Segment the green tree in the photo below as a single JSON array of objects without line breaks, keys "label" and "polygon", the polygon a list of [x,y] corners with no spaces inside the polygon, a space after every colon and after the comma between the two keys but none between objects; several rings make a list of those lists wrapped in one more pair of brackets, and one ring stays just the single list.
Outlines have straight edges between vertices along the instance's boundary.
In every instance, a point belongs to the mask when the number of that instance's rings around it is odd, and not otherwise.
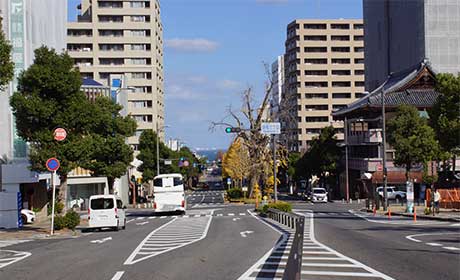
[{"label": "green tree", "polygon": [[337,139],[335,135],[335,130],[331,125],[322,129],[320,135],[312,140],[310,149],[304,154],[299,163],[300,175],[306,178],[312,175],[316,175],[322,180],[326,179],[337,172],[337,163],[340,157],[340,149],[337,145]]},{"label": "green tree", "polygon": [[436,89],[440,94],[440,95],[437,101],[431,109],[429,113],[430,117],[430,125],[434,129],[442,151],[446,153],[453,158],[453,170],[455,170],[455,157],[460,154],[460,75],[455,76],[451,74],[442,73],[437,75],[437,80]]},{"label": "green tree", "polygon": [[4,89],[5,85],[13,79],[14,71],[14,64],[11,59],[11,55],[12,47],[6,39],[5,35],[2,30],[1,19],[0,17],[0,91]]},{"label": "green tree", "polygon": [[[88,161],[92,151],[88,141],[85,137],[89,135],[93,121],[92,112],[93,107],[84,94],[80,91],[81,79],[79,72],[74,66],[72,58],[66,54],[58,54],[52,49],[43,47],[36,49],[34,63],[18,77],[18,91],[13,94],[10,101],[13,113],[16,119],[17,134],[30,144],[30,150],[29,157],[32,171],[46,171],[45,163],[49,157],[57,157],[62,165],[57,172],[61,176],[60,198],[65,201],[67,190],[67,174],[73,169]],[[58,142],[53,139],[53,130],[58,127],[67,129],[67,137],[65,141]]]},{"label": "green tree", "polygon": [[290,152],[288,158],[288,166],[287,173],[289,176],[289,177],[294,179],[294,180],[298,179],[297,169],[296,167],[301,157],[300,153],[296,152]]},{"label": "green tree", "polygon": [[82,167],[92,171],[94,176],[107,176],[109,187],[112,188],[115,179],[126,173],[127,168],[133,159],[133,151],[126,142],[126,137],[133,136],[137,125],[135,121],[130,117],[123,117],[119,114],[123,107],[106,97],[97,97],[93,106],[92,114],[93,120],[91,124],[90,135],[84,138],[91,147],[91,153],[88,161],[82,164]]},{"label": "green tree", "polygon": [[435,159],[439,153],[439,145],[435,138],[434,130],[428,125],[425,118],[420,117],[418,110],[415,107],[407,105],[402,105],[397,108],[396,116],[388,121],[387,126],[388,132],[387,136],[388,142],[396,151],[394,162],[397,166],[404,166],[406,170],[406,179],[410,181],[409,172],[413,164],[424,164],[431,160]]}]

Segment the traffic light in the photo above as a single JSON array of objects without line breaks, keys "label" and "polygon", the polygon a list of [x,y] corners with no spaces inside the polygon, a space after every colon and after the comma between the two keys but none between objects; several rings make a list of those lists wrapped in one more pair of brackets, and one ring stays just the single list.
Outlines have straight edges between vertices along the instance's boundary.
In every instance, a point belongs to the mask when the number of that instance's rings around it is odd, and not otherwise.
[{"label": "traffic light", "polygon": [[241,131],[241,128],[237,127],[227,127],[225,130],[226,133],[237,133]]},{"label": "traffic light", "polygon": [[180,157],[180,161],[183,161],[187,158],[184,157]]}]

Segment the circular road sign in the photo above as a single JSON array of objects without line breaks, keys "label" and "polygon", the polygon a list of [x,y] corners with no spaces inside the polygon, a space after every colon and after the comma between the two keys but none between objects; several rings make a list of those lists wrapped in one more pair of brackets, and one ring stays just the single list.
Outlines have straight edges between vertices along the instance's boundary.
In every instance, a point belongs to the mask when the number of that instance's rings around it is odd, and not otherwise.
[{"label": "circular road sign", "polygon": [[183,164],[183,166],[188,167],[189,166],[189,162],[188,161],[184,161]]},{"label": "circular road sign", "polygon": [[54,158],[51,158],[47,160],[46,165],[47,169],[50,171],[55,171],[59,169],[60,165],[60,163],[58,159]]},{"label": "circular road sign", "polygon": [[62,141],[66,139],[67,133],[65,129],[63,128],[56,128],[54,131],[54,139],[57,141]]}]

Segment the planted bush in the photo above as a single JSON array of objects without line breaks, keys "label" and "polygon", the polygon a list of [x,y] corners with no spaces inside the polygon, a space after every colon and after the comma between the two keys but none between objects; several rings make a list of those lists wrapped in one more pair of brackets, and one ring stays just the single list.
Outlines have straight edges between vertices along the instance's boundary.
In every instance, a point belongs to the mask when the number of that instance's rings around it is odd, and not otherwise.
[{"label": "planted bush", "polygon": [[[55,214],[59,214],[62,213],[62,212],[64,208],[64,204],[61,202],[55,202]],[[48,203],[47,211],[47,215],[50,216],[52,211],[52,207],[51,203]]]},{"label": "planted bush", "polygon": [[60,230],[64,228],[65,228],[66,225],[65,220],[63,216],[55,216],[54,219],[54,230]]},{"label": "planted bush", "polygon": [[241,189],[237,188],[232,188],[228,190],[227,189],[227,194],[230,199],[238,199],[243,197],[243,193]]},{"label": "planted bush", "polygon": [[265,212],[270,208],[276,209],[280,211],[287,212],[291,212],[292,210],[292,205],[289,203],[283,201],[280,201],[276,202],[272,202],[265,205],[264,206],[262,210],[264,210],[266,207]]},{"label": "planted bush", "polygon": [[69,229],[74,230],[80,223],[80,218],[79,214],[74,211],[70,211],[66,213],[64,217],[65,227]]}]

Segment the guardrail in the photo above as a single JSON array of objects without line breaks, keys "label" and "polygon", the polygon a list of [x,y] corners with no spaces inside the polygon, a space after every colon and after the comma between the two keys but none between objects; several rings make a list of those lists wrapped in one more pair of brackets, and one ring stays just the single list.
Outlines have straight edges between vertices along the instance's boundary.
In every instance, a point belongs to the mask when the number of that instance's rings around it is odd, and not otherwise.
[{"label": "guardrail", "polygon": [[301,274],[303,241],[304,231],[305,217],[298,215],[273,209],[268,209],[267,214],[268,217],[295,230],[295,234],[289,255],[287,263],[283,276],[283,280],[300,280]]}]

